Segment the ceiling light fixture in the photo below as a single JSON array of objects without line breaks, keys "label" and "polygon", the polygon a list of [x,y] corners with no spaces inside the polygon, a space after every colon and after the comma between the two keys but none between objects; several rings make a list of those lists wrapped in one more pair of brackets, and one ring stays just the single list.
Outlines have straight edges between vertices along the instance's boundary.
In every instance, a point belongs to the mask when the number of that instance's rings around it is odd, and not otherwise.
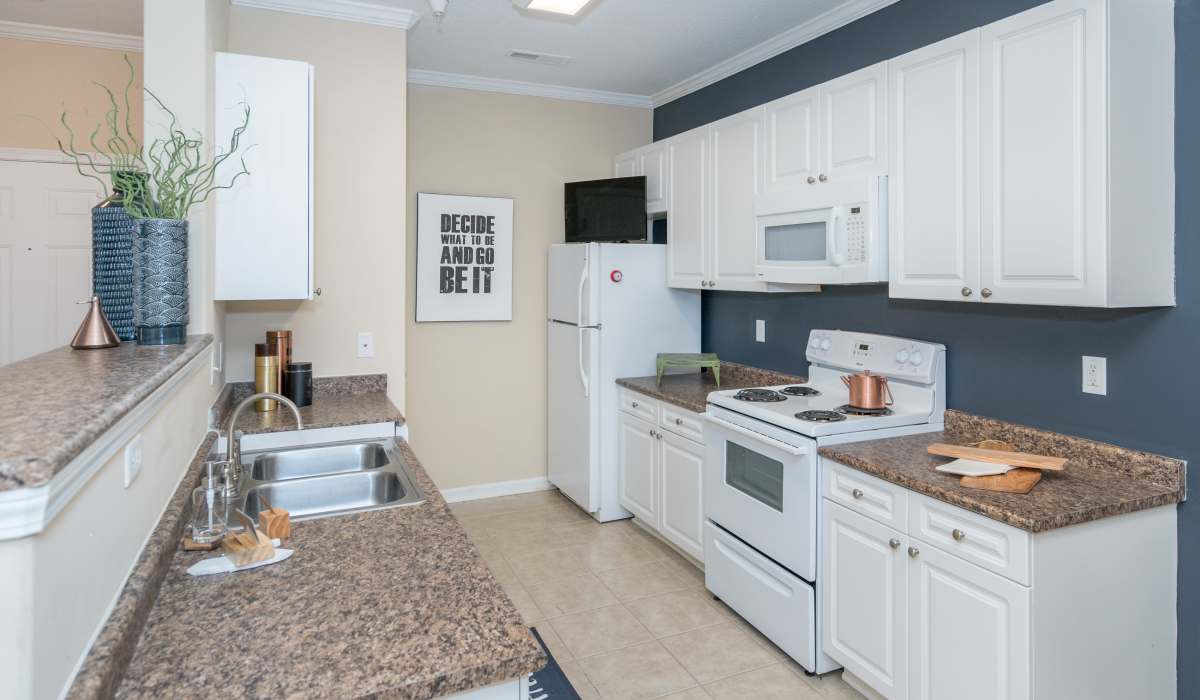
[{"label": "ceiling light fixture", "polygon": [[446,12],[449,0],[428,0],[430,6],[436,23],[441,24]]},{"label": "ceiling light fixture", "polygon": [[522,8],[534,11],[549,12],[568,15],[576,15],[592,0],[513,0],[514,4]]}]

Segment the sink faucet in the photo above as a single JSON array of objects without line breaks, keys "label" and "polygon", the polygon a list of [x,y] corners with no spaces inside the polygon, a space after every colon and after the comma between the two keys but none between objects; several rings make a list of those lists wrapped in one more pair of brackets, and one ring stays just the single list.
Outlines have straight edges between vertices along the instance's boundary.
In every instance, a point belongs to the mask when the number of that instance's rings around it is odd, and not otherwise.
[{"label": "sink faucet", "polygon": [[226,495],[237,495],[242,475],[241,454],[241,432],[236,429],[237,422],[243,409],[254,401],[261,399],[273,399],[289,407],[294,415],[297,424],[296,429],[300,430],[304,428],[303,421],[298,407],[293,401],[277,393],[269,392],[264,392],[251,395],[239,402],[232,412],[227,426],[227,438],[226,461],[227,466]]}]

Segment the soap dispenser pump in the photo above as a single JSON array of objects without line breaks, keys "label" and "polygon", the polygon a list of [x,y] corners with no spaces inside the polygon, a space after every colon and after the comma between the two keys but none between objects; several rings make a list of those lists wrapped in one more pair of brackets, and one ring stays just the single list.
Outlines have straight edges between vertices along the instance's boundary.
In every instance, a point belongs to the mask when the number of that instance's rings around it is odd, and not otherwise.
[{"label": "soap dispenser pump", "polygon": [[99,296],[93,296],[90,300],[77,302],[79,304],[90,304],[90,309],[70,343],[71,347],[75,349],[96,349],[116,347],[120,344],[120,340],[102,310]]}]

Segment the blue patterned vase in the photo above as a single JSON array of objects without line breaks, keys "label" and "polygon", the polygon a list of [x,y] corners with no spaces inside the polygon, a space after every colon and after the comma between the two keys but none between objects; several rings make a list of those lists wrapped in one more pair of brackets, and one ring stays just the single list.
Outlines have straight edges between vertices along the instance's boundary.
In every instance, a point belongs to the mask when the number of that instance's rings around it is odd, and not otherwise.
[{"label": "blue patterned vase", "polygon": [[133,280],[132,245],[139,224],[127,214],[119,196],[92,209],[93,295],[100,297],[102,309],[120,340],[126,341],[135,339],[133,304]]},{"label": "blue patterned vase", "polygon": [[134,281],[133,288],[134,322],[138,345],[183,344],[186,340],[186,327],[188,322],[187,221],[171,219],[142,219],[133,243],[133,263]]}]

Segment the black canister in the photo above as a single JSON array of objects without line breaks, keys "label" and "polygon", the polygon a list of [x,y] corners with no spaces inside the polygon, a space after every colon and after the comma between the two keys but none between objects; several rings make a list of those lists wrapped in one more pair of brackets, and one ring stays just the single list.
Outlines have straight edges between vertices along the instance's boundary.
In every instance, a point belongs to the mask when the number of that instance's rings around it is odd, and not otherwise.
[{"label": "black canister", "polygon": [[312,366],[311,362],[289,362],[284,373],[284,395],[300,407],[312,405]]}]

